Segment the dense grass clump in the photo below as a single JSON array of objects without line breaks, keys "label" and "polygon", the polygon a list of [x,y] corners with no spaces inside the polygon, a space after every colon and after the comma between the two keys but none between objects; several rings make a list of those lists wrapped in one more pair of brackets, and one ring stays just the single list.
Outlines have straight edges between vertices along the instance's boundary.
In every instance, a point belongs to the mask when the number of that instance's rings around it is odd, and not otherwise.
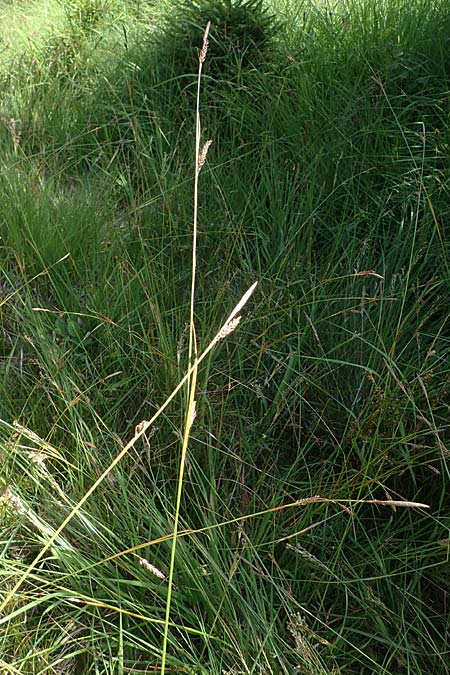
[{"label": "dense grass clump", "polygon": [[201,50],[203,29],[210,20],[215,29],[211,39],[212,52],[205,66],[205,73],[220,79],[236,80],[237,74],[242,68],[255,67],[263,62],[273,44],[279,26],[274,11],[269,9],[262,0],[195,0],[191,2],[184,0],[169,10],[157,36],[158,48],[162,50],[162,54],[170,63],[174,76],[182,77],[197,70],[197,51]]},{"label": "dense grass clump", "polygon": [[[450,385],[449,149],[450,21],[446,2],[356,0],[344,3],[203,0],[158,3],[123,0],[49,0],[44,3],[0,3],[0,435],[1,527],[0,670],[10,673],[134,673],[167,670],[205,673],[441,674],[448,673]],[[187,373],[195,342],[190,317],[192,256],[193,184],[198,177],[194,323],[200,355],[255,279],[259,284],[243,311],[240,325],[210,350],[199,365],[195,390],[196,411],[185,460],[179,461],[189,401],[185,388],[146,426]],[[197,67],[206,21],[212,20],[200,99],[202,143],[213,140],[200,176],[195,166]],[[178,531],[175,565],[171,564],[174,531]]]}]

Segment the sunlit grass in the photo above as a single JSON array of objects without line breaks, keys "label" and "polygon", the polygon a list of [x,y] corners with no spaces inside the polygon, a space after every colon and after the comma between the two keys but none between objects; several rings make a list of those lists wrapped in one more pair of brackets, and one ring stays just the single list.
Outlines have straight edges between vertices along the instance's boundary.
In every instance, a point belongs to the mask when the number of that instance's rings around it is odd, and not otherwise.
[{"label": "sunlit grass", "polygon": [[49,31],[62,25],[63,20],[63,12],[62,3],[57,0],[41,0],[34,2],[17,1],[13,3],[4,1],[0,2],[0,63],[4,66],[20,57],[22,53],[43,39]]}]

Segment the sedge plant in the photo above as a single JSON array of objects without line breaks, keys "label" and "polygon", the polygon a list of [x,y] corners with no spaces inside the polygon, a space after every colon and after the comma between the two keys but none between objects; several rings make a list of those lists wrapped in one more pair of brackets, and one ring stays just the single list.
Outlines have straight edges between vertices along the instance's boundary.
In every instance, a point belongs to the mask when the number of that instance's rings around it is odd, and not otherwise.
[{"label": "sedge plant", "polygon": [[[74,39],[75,13],[69,25],[25,41],[4,41],[2,78],[0,214],[2,264],[0,322],[2,533],[2,602],[64,521],[62,530],[5,606],[0,633],[1,670],[29,675],[46,671],[117,673],[160,668],[164,631],[167,635],[166,668],[216,674],[246,672],[314,673],[445,673],[448,644],[448,389],[448,118],[447,2],[416,0],[404,7],[393,1],[345,3],[333,12],[307,1],[271,3],[289,16],[276,47],[235,75],[233,58],[225,78],[210,77],[215,31],[202,77],[202,126],[215,145],[198,183],[198,257],[200,261],[192,294],[192,181],[190,140],[195,129],[194,77],[173,73],[152,41],[153,4],[128,3],[127,16],[147,13],[140,26],[125,17],[125,2],[109,3],[116,20]],[[245,340],[233,334],[222,342],[223,360],[211,349],[200,364],[188,303],[195,296],[195,328],[202,345],[213,340],[225,306],[234,304],[255,277],[259,290],[245,326]],[[198,404],[180,479],[180,456],[190,394]],[[146,424],[186,373],[190,373],[178,393],[187,402],[165,407],[150,427]],[[177,490],[182,490],[175,552],[172,543]],[[111,468],[135,425],[140,436]],[[16,52],[29,43],[31,59]],[[168,608],[168,567],[173,569]],[[197,391],[191,389],[197,359]],[[2,19],[12,3],[1,3]]]}]

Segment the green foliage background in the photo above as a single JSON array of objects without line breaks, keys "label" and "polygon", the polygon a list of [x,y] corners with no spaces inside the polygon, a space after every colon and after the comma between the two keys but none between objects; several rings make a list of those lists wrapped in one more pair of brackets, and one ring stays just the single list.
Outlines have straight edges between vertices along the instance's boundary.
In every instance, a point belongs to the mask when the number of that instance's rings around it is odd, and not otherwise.
[{"label": "green foliage background", "polygon": [[[186,372],[194,165],[196,66],[205,20],[213,21],[201,95],[202,137],[213,141],[200,177],[196,327],[200,349],[205,347],[246,289],[257,279],[259,287],[244,312],[241,326],[216,349],[201,368],[182,507],[182,537],[178,543],[168,669],[195,673],[415,673],[448,673],[449,393],[449,133],[450,19],[446,1],[357,0],[339,3],[208,0],[178,3],[113,0],[0,2],[0,383],[1,575],[5,596],[48,539],[133,434],[136,425],[153,414]],[[167,586],[141,559],[166,573],[169,564],[176,483],[186,400],[182,395],[162,414],[152,432],[132,449],[73,518],[0,616],[0,666],[8,673],[134,673],[159,671]],[[422,502],[429,509],[390,507],[369,500]],[[324,500],[296,503],[319,494]]]}]

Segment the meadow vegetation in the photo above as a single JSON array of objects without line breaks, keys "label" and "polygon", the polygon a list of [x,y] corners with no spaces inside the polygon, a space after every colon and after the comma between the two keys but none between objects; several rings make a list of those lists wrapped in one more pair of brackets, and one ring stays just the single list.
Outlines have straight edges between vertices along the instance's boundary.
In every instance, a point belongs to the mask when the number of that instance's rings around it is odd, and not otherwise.
[{"label": "meadow vegetation", "polygon": [[[443,675],[449,672],[450,418],[450,17],[447,0],[348,0],[334,3],[309,0],[199,0],[185,2],[130,0],[0,1],[0,585],[0,671],[10,674],[103,674],[182,672],[200,675],[359,674]],[[192,349],[190,316],[198,54],[207,20],[211,20],[210,45],[201,80],[202,141],[213,140],[199,178],[195,326],[199,354],[206,348],[247,289],[257,280],[238,327],[213,347],[198,367],[195,413],[184,465],[169,620],[166,616],[176,503],[188,394],[184,387],[148,429],[142,430],[186,374]]]}]

